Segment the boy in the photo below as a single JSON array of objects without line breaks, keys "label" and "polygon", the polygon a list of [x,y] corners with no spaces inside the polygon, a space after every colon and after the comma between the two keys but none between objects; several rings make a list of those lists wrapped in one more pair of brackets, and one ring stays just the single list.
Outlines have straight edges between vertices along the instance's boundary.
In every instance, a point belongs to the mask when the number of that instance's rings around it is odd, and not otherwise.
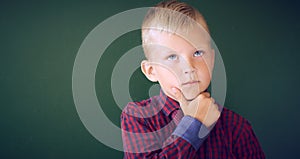
[{"label": "boy", "polygon": [[239,115],[217,104],[207,91],[211,78],[214,62],[214,51],[211,46],[211,41],[208,27],[201,13],[192,7],[184,3],[173,0],[158,3],[155,7],[150,9],[145,17],[142,27],[142,36],[144,52],[147,60],[142,61],[141,66],[142,71],[149,80],[153,82],[159,82],[162,89],[159,96],[155,96],[140,102],[130,102],[122,112],[121,119],[122,134],[124,149],[124,158],[185,158],[183,159],[196,158],[265,158],[264,154],[252,129],[248,121]]}]

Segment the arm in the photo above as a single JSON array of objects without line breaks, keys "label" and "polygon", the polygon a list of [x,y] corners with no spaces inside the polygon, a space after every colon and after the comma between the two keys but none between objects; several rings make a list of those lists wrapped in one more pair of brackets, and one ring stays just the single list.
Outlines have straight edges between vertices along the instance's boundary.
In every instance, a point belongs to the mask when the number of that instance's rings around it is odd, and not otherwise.
[{"label": "arm", "polygon": [[124,158],[194,158],[198,149],[205,139],[206,138],[199,138],[198,133],[202,124],[197,120],[189,116],[184,116],[177,126],[173,133],[165,138],[167,138],[161,145],[159,135],[164,135],[151,132],[148,126],[146,121],[142,118],[134,117],[123,112],[121,116],[121,121],[122,133],[124,152]]},{"label": "arm", "polygon": [[[198,149],[205,139],[209,132],[209,130],[205,127],[213,128],[212,124],[216,122],[220,115],[218,108],[214,101],[207,92],[201,94],[196,98],[191,101],[187,101],[182,94],[180,90],[176,89],[175,88],[173,97],[179,102],[182,110],[185,115],[179,123],[173,133],[163,133],[155,128],[150,130],[150,124],[153,128],[153,123],[149,124],[146,119],[142,117],[144,115],[139,115],[140,117],[136,117],[129,115],[139,112],[138,110],[130,108],[122,112],[121,121],[123,144],[125,154],[124,158],[194,158]],[[168,126],[164,126],[163,129]],[[164,118],[160,116],[159,118]],[[124,113],[129,112],[131,113]]]}]

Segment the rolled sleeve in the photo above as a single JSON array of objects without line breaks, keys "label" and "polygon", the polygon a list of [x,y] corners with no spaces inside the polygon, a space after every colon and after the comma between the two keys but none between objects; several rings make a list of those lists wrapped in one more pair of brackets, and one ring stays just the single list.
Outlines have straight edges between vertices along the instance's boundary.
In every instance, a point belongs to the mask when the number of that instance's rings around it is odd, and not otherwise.
[{"label": "rolled sleeve", "polygon": [[173,135],[175,135],[184,139],[190,143],[197,151],[208,135],[209,134],[209,130],[207,129],[205,125],[204,125],[198,120],[190,116],[184,116],[179,123],[173,133]]}]

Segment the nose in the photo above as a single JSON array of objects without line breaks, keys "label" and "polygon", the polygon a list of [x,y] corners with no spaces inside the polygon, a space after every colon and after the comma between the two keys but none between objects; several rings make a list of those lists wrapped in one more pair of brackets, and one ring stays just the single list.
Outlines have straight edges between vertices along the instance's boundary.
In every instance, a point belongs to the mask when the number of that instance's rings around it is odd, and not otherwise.
[{"label": "nose", "polygon": [[183,66],[183,70],[184,74],[188,74],[196,72],[195,71],[195,69],[191,61],[190,60],[186,60],[182,63],[184,63]]}]

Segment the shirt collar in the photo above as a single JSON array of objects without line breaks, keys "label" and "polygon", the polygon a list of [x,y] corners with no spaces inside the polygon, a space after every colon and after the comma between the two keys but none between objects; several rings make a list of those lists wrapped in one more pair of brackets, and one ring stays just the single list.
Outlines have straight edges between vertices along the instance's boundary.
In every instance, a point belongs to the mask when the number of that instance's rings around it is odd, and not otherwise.
[{"label": "shirt collar", "polygon": [[162,89],[160,91],[160,96],[159,94],[160,101],[163,106],[162,111],[166,114],[164,115],[168,116],[175,110],[180,109],[180,106],[178,102],[173,99],[169,97],[164,93]]}]

